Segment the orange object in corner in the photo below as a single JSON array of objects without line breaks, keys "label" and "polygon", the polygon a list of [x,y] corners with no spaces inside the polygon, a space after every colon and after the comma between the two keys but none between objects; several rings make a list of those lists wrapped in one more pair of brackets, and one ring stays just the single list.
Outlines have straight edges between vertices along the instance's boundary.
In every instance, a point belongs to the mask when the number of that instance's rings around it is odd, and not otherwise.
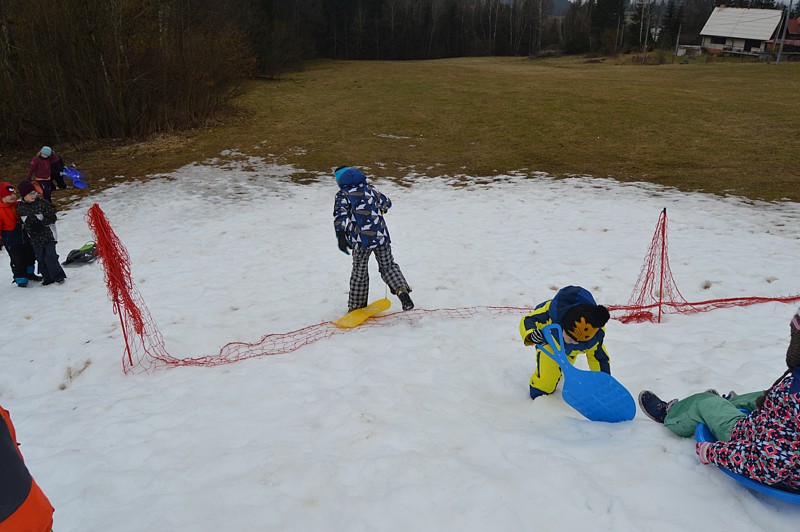
[{"label": "orange object in corner", "polygon": [[[54,509],[50,502],[31,476],[31,483],[29,492],[20,506],[10,515],[0,523],[0,532],[50,532],[52,528]],[[15,430],[8,411],[0,407],[0,413],[4,423],[0,425],[0,432],[7,430],[6,434],[0,433],[0,438],[10,436],[12,443],[17,444]],[[0,454],[0,458],[4,460],[16,461],[18,456],[18,463],[7,465],[19,467],[19,463],[24,463],[22,455],[17,446],[16,452],[5,452]],[[2,464],[4,470],[7,464]]]}]

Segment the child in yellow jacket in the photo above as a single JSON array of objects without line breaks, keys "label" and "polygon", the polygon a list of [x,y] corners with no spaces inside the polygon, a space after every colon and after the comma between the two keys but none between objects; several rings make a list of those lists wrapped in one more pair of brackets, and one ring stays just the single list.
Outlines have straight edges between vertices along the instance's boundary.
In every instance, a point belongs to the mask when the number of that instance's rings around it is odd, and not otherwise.
[{"label": "child in yellow jacket", "polygon": [[564,348],[569,362],[573,363],[578,354],[582,352],[586,354],[589,367],[592,371],[600,371],[611,374],[609,356],[603,344],[605,333],[604,327],[611,317],[606,307],[597,304],[589,291],[579,286],[567,286],[558,291],[553,299],[541,303],[529,314],[522,318],[520,325],[520,332],[525,346],[536,345],[537,367],[530,379],[530,399],[552,393],[560,380],[562,372],[557,363],[541,349],[548,344],[541,331],[547,325],[555,323],[561,326],[564,334]]}]

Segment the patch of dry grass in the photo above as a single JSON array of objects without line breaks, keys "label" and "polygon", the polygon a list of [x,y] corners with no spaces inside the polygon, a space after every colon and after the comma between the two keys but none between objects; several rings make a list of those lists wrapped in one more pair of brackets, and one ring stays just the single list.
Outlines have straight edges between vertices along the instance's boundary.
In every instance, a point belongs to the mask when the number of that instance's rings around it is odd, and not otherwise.
[{"label": "patch of dry grass", "polygon": [[[228,148],[293,164],[312,172],[327,171],[340,164],[362,165],[377,175],[402,177],[408,168],[432,175],[490,175],[521,169],[559,174],[580,174],[655,182],[681,188],[772,200],[784,198],[800,201],[800,178],[796,170],[800,124],[794,118],[798,104],[794,89],[800,76],[800,64],[709,63],[638,66],[626,61],[591,61],[569,58],[534,61],[524,58],[462,58],[431,61],[395,62],[320,62],[281,81],[251,81],[247,93],[224,119],[207,127],[129,145],[109,143],[92,147],[80,147],[75,158],[88,175],[123,175],[130,178],[171,170],[189,162],[215,156]],[[8,172],[8,156],[0,159],[0,171]]]}]

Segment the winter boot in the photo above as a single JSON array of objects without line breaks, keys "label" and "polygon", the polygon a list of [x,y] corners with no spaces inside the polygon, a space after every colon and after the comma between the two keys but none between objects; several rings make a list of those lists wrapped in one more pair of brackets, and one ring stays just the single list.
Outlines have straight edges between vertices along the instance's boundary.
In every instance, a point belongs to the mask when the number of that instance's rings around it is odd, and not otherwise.
[{"label": "winter boot", "polygon": [[532,400],[534,400],[539,397],[541,396],[548,395],[548,394],[532,386],[529,386],[530,390],[530,396]]},{"label": "winter boot", "polygon": [[640,393],[638,399],[639,404],[643,412],[649,417],[655,421],[663,424],[666,417],[671,406],[677,402],[677,398],[669,402],[662,401],[658,396],[649,391],[645,390]]},{"label": "winter boot", "polygon": [[402,287],[397,290],[396,293],[397,296],[400,300],[402,304],[402,309],[405,311],[410,310],[414,308],[414,304],[410,296],[406,287]]},{"label": "winter boot", "polygon": [[25,276],[31,281],[35,281],[37,282],[42,281],[42,277],[38,275],[35,274],[35,267],[32,265],[26,268],[26,271]]},{"label": "winter boot", "polygon": [[18,277],[14,279],[14,281],[18,287],[24,288],[27,287],[29,281],[27,277]]}]

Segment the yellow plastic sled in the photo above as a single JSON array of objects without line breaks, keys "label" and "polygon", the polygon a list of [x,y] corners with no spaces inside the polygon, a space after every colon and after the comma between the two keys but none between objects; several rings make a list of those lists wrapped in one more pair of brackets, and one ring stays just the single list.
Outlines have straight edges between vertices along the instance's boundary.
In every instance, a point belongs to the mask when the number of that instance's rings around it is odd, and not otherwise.
[{"label": "yellow plastic sled", "polygon": [[389,309],[392,303],[386,297],[373,302],[366,307],[354,310],[344,316],[333,322],[337,326],[343,328],[352,328],[357,326],[364,322],[367,319]]}]

